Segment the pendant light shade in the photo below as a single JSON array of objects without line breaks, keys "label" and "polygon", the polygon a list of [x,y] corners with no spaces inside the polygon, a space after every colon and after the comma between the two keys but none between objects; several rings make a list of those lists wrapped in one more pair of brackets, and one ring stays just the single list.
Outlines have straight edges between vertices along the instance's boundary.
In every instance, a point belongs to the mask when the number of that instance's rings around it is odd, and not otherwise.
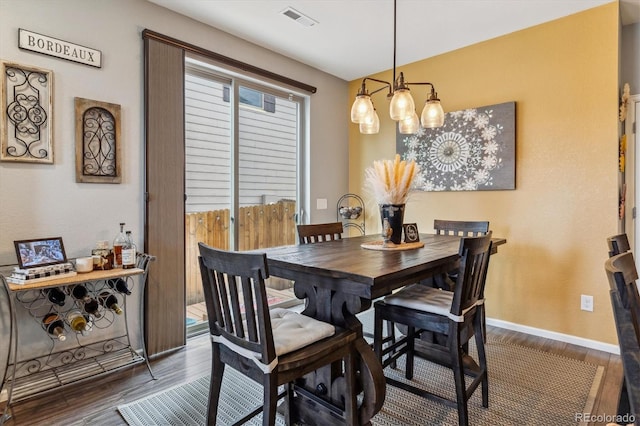
[{"label": "pendant light shade", "polygon": [[370,117],[367,117],[364,121],[360,122],[359,127],[360,133],[365,134],[378,134],[380,126],[380,122],[379,117],[375,109],[374,108],[373,113]]},{"label": "pendant light shade", "polygon": [[421,115],[421,123],[424,128],[435,128],[440,127],[444,125],[444,112],[439,99],[430,99],[424,103],[425,105]]},{"label": "pendant light shade", "polygon": [[367,118],[372,116],[374,112],[374,108],[369,95],[367,94],[359,94],[353,104],[351,110],[351,121],[354,123],[361,123]]},{"label": "pendant light shade", "polygon": [[409,118],[402,120],[398,121],[398,127],[399,133],[404,134],[412,134],[416,133],[419,129],[420,123],[419,117],[414,110],[413,113]]},{"label": "pendant light shade", "polygon": [[411,117],[415,110],[415,104],[413,99],[410,93],[409,89],[398,89],[394,91],[394,94],[390,104],[390,118],[397,121],[406,119]]}]

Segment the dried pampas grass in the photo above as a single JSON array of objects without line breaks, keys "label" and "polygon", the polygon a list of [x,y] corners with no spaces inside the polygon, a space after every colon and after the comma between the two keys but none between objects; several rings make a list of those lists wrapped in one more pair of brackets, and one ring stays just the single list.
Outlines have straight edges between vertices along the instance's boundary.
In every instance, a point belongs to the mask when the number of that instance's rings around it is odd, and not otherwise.
[{"label": "dried pampas grass", "polygon": [[400,161],[400,155],[396,154],[394,161],[386,160],[374,161],[373,166],[365,170],[365,179],[367,187],[370,191],[378,204],[405,204],[409,195],[413,180],[420,170],[415,161]]}]

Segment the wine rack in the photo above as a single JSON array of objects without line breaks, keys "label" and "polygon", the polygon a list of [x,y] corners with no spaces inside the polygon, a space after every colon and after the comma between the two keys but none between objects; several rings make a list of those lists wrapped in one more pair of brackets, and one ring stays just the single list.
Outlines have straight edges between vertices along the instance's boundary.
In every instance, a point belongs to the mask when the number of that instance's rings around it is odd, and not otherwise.
[{"label": "wine rack", "polygon": [[[155,260],[154,256],[138,253],[136,268],[95,271],[70,277],[49,280],[33,284],[13,285],[2,279],[9,306],[10,323],[8,352],[6,366],[0,365],[0,390],[8,393],[5,411],[0,417],[0,424],[9,417],[8,413],[10,404],[63,386],[135,364],[145,362],[151,377],[155,379],[147,357],[144,339],[141,338],[142,355],[131,346],[127,304],[130,297],[124,292],[139,292],[139,334],[143,337],[143,294],[150,261]],[[19,357],[17,352],[20,345],[19,327],[16,320],[16,313],[18,309],[26,312],[42,329],[41,338],[46,341],[47,350],[29,358]],[[62,321],[66,339],[62,341],[47,331],[47,326],[42,323],[43,317],[55,313]],[[90,326],[81,332],[72,329],[66,318],[71,312],[83,314]],[[99,301],[108,295],[115,297],[123,313],[119,315]],[[54,287],[64,292],[64,303],[60,305],[49,300],[48,293]],[[101,331],[111,328],[119,321],[125,323],[107,338],[103,338]],[[72,294],[83,294],[85,290],[73,292],[78,285],[86,289],[86,298],[75,298]],[[117,287],[109,285],[109,280],[122,280]],[[89,309],[92,301],[98,301],[97,309]]]}]

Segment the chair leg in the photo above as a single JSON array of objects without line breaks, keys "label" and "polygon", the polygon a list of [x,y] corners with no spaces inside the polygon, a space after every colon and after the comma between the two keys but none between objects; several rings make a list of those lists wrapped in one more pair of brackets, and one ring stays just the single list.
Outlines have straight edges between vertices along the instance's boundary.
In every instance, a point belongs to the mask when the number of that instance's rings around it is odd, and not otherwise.
[{"label": "chair leg", "polygon": [[221,362],[218,344],[214,343],[212,346],[212,364],[210,378],[210,382],[209,397],[207,415],[207,425],[214,426],[216,423],[217,412],[221,389],[222,382],[225,368],[225,364]]},{"label": "chair leg", "polygon": [[293,383],[289,382],[289,383],[285,384],[286,395],[285,396],[284,404],[285,424],[289,426],[291,425],[291,412],[293,404]]},{"label": "chair leg", "polygon": [[415,344],[415,327],[409,325],[407,329],[406,344],[406,361],[405,376],[408,380],[412,380],[413,376],[414,368],[414,364],[415,350],[414,352]]},{"label": "chair leg", "polygon": [[383,362],[382,355],[382,342],[383,336],[382,329],[383,321],[378,309],[379,308],[375,308],[374,317],[374,341],[373,348],[376,355],[381,364]]},{"label": "chair leg", "polygon": [[454,332],[451,336],[450,348],[451,358],[451,365],[454,375],[454,379],[456,390],[457,404],[459,423],[460,426],[468,426],[468,412],[466,392],[466,387],[464,375],[464,369],[462,357],[462,347],[460,339],[460,330],[458,325],[456,324]]},{"label": "chair leg", "polygon": [[275,380],[268,374],[263,375],[264,396],[263,419],[262,426],[274,426],[275,424],[276,413],[278,397],[278,388]]},{"label": "chair leg", "polygon": [[477,322],[475,326],[475,339],[478,356],[479,366],[483,376],[481,384],[482,394],[482,406],[488,409],[489,403],[488,396],[489,390],[487,366],[485,346],[485,341],[486,335],[482,334],[484,324],[482,320],[481,316],[477,316]]},{"label": "chair leg", "polygon": [[[395,332],[395,323],[392,321],[387,321],[387,336],[390,337],[390,341],[392,345],[396,343]],[[396,369],[397,365],[396,360],[394,360],[389,364],[391,368]],[[395,350],[394,350],[390,352],[390,356],[392,356],[395,354]]]}]

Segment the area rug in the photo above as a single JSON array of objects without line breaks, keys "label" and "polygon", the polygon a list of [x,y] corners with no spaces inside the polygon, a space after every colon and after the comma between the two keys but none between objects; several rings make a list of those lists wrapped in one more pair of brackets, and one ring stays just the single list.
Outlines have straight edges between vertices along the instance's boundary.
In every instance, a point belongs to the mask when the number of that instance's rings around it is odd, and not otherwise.
[{"label": "area rug", "polygon": [[[546,425],[579,424],[582,413],[590,413],[601,384],[603,367],[529,348],[491,340],[486,344],[489,374],[489,409],[482,408],[480,390],[476,391],[469,402],[470,424],[482,426],[513,425]],[[162,426],[166,425],[193,426],[205,424],[209,379],[208,374],[192,382],[171,388],[131,403],[118,406],[118,411],[130,426]],[[421,398],[389,385],[383,409],[372,419],[373,425],[458,425],[456,408]],[[230,424],[253,408],[262,404],[262,387],[231,368],[226,368],[217,422],[218,425]],[[450,370],[423,360],[416,360],[413,383],[446,396],[454,397],[453,376]],[[384,373],[388,376],[403,380],[404,367],[400,361],[397,371],[387,367]],[[248,424],[261,425],[261,413]],[[278,414],[276,424],[284,426],[284,418]]]}]

